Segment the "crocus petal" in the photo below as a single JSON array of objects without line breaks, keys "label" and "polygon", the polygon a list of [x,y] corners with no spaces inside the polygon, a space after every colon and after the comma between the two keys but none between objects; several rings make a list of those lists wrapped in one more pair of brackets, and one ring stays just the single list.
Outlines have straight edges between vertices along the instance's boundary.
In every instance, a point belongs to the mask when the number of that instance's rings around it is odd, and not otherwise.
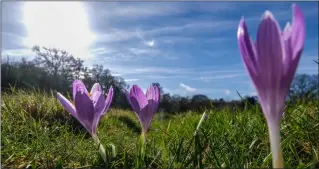
[{"label": "crocus petal", "polygon": [[95,83],[92,87],[91,90],[92,91],[90,92],[93,96],[95,92],[98,91],[101,93],[103,93],[103,91],[101,85],[99,83]]},{"label": "crocus petal", "polygon": [[145,107],[148,103],[147,99],[143,92],[137,85],[133,85],[133,87],[131,89],[130,93],[130,97],[131,103],[135,106],[131,106],[137,110],[134,111],[138,112]]},{"label": "crocus petal", "polygon": [[155,101],[154,103],[155,95],[155,91],[153,85],[150,85],[146,92],[146,97],[148,101],[148,106],[149,104],[148,108],[151,109],[148,111],[153,112],[155,108]]},{"label": "crocus petal", "polygon": [[154,89],[153,85],[150,85],[146,92],[146,96],[148,100],[154,99],[154,95],[155,97],[154,93]]},{"label": "crocus petal", "polygon": [[155,104],[154,108],[154,112],[156,112],[159,106],[160,96],[160,90],[158,86],[155,86],[155,91],[154,96],[155,94],[154,100]]},{"label": "crocus petal", "polygon": [[[104,100],[104,97],[102,93],[100,93],[100,98],[103,98],[103,99],[99,99],[98,103],[97,104],[101,105],[98,107],[102,106],[104,106],[100,108],[102,109],[98,108],[100,109],[95,109],[95,113],[94,120],[92,125],[92,129],[95,135],[96,133],[97,127],[100,120],[100,119],[108,109],[112,101],[113,95],[113,89],[111,86],[108,92],[107,97],[105,101]],[[98,93],[97,91],[96,93]]]},{"label": "crocus petal", "polygon": [[77,116],[75,108],[73,104],[66,98],[60,93],[58,91],[57,96],[57,97],[60,102],[67,111],[68,112],[74,117],[77,119]]},{"label": "crocus petal", "polygon": [[292,25],[285,29],[284,33],[285,45],[286,54],[287,59],[284,60],[284,66],[285,76],[283,77],[283,81],[288,84],[286,89],[288,93],[288,91],[293,78],[297,68],[303,48],[305,37],[305,21],[304,16],[300,8],[295,5],[292,6],[293,10],[293,18]]},{"label": "crocus petal", "polygon": [[153,87],[153,85],[151,85],[148,89],[146,95],[148,99],[148,106],[141,110],[140,117],[141,121],[143,121],[143,125],[142,123],[145,132],[147,132],[151,124],[151,123],[156,111],[157,111],[159,104],[160,93],[159,90],[158,86]]},{"label": "crocus petal", "polygon": [[257,56],[256,52],[255,45],[253,44],[248,32],[248,29],[244,20],[244,18],[243,17],[240,21],[237,34],[238,41],[240,52],[241,52],[243,61],[244,61],[247,66],[246,68],[247,68],[252,77],[256,77],[257,73],[258,75],[258,69],[257,71],[258,66],[257,59],[256,61]]},{"label": "crocus petal", "polygon": [[105,99],[103,95],[100,91],[95,91],[93,96],[92,97],[93,105],[96,113],[97,112],[102,112],[105,106]]},{"label": "crocus petal", "polygon": [[[160,92],[158,86],[155,86],[151,85],[148,89],[146,93],[146,96],[148,100],[148,104],[149,104],[153,105],[151,106],[151,110],[149,110],[155,113],[157,111],[159,104]],[[152,102],[149,101],[152,100]]]},{"label": "crocus petal", "polygon": [[[283,64],[282,68],[283,70],[282,74],[284,75],[288,74],[289,70],[289,69],[293,55],[292,54],[293,50],[292,52],[291,39],[291,26],[289,22],[288,22],[285,27],[283,33],[283,37],[285,54],[283,56],[283,61],[282,59]],[[284,78],[283,80],[285,80]]]},{"label": "crocus petal", "polygon": [[88,95],[89,94],[82,92],[84,91],[77,91],[75,97],[75,106],[78,118],[78,119],[83,126],[91,133],[89,134],[93,134],[95,132],[92,130],[92,126],[94,118],[95,112],[94,114],[94,109],[92,101]]},{"label": "crocus petal", "polygon": [[153,103],[151,102],[155,102],[153,100],[149,100],[149,104],[142,109],[138,115],[139,120],[142,126],[144,132],[147,132],[149,128],[153,117],[155,112],[152,111],[153,106],[152,108]]},{"label": "crocus petal", "polygon": [[75,101],[75,96],[77,92],[80,88],[81,91],[82,89],[84,93],[88,94],[88,92],[86,88],[86,87],[81,80],[74,80],[73,83],[73,101]]},{"label": "crocus petal", "polygon": [[277,104],[279,97],[279,90],[281,85],[282,65],[283,55],[285,54],[283,41],[279,26],[277,22],[269,11],[265,11],[264,17],[259,26],[257,34],[257,38],[256,47],[258,56],[258,60],[260,68],[260,76],[263,78],[259,78],[262,84],[266,87],[262,89],[264,91],[258,91],[264,93],[263,95],[268,95],[261,99],[265,102],[262,107],[267,117],[271,116],[270,113],[274,113],[277,114],[278,110]]},{"label": "crocus petal", "polygon": [[291,26],[289,22],[288,22],[285,27],[283,32],[283,36],[284,40],[288,40],[291,36],[290,37],[291,33]]},{"label": "crocus petal", "polygon": [[[138,112],[136,113],[140,112],[140,110],[138,102],[136,98],[135,97],[131,97],[131,92],[129,93],[125,88],[125,94],[128,101],[131,106],[135,112]],[[132,89],[131,90],[132,92]],[[135,101],[132,101],[133,100]]]},{"label": "crocus petal", "polygon": [[91,96],[92,101],[93,101],[94,106],[95,108],[95,104],[101,99],[102,99],[104,100],[100,101],[100,103],[104,103],[105,99],[103,95],[103,91],[97,91],[97,90],[93,92]]},{"label": "crocus petal", "polygon": [[298,59],[299,61],[299,58],[303,49],[305,37],[305,19],[303,14],[300,8],[294,4],[293,3],[292,9],[293,7],[293,18],[291,30],[291,43],[293,51],[293,60]]},{"label": "crocus petal", "polygon": [[98,99],[97,98],[97,102],[93,103],[94,109],[94,118],[92,126],[92,130],[95,135],[96,133],[96,131],[100,118],[105,106],[105,101],[104,97],[102,93],[98,91],[97,92],[96,90],[95,95]]},{"label": "crocus petal", "polygon": [[272,89],[276,88],[278,84],[275,84],[280,82],[282,62],[281,63],[284,53],[283,47],[284,47],[281,35],[279,26],[277,22],[269,11],[265,11],[264,17],[259,26],[257,34],[257,40],[256,44],[260,69],[263,71],[260,73],[263,78],[265,83]]},{"label": "crocus petal", "polygon": [[[254,85],[257,90],[257,92],[260,91],[264,88],[264,84],[260,82],[259,78],[259,67],[258,69],[259,64],[257,58],[258,58],[255,45],[254,44],[249,35],[248,29],[245,22],[243,16],[240,21],[237,33],[238,42],[239,48],[241,55],[242,60],[246,69],[252,80]],[[259,95],[263,95],[263,93],[258,93]]]},{"label": "crocus petal", "polygon": [[108,110],[112,102],[113,97],[114,93],[113,87],[111,86],[108,92],[107,97],[105,101],[105,102],[104,106],[105,104],[103,111],[102,110],[102,115]]}]

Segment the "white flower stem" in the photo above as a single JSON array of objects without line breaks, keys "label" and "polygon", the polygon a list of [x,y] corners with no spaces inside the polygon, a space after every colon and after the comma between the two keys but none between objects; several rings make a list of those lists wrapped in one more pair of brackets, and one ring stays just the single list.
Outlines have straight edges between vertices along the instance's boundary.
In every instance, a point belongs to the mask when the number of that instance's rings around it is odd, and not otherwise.
[{"label": "white flower stem", "polygon": [[146,133],[143,129],[141,136],[141,140],[142,138],[141,143],[141,150],[142,156],[144,156],[146,147]]},{"label": "white flower stem", "polygon": [[146,143],[146,132],[144,131],[143,130],[141,135],[142,139],[142,141],[143,147]]},{"label": "white flower stem", "polygon": [[272,158],[273,168],[284,168],[284,165],[282,152],[280,142],[280,122],[276,123],[269,123],[268,121],[268,126],[269,132],[270,142],[272,154]]},{"label": "white flower stem", "polygon": [[93,139],[95,143],[98,147],[99,152],[101,156],[102,157],[104,162],[107,164],[106,152],[104,147],[100,142],[97,136],[93,136]]}]

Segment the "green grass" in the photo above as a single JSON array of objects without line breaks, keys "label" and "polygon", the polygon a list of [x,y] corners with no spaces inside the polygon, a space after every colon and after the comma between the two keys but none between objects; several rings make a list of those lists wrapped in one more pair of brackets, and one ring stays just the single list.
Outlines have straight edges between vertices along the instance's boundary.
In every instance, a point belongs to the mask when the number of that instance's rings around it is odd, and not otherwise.
[{"label": "green grass", "polygon": [[[134,112],[112,109],[101,119],[98,129],[98,135],[102,143],[108,151],[110,160],[109,164],[104,164],[90,136],[82,126],[69,114],[63,108],[57,101],[53,94],[44,94],[36,91],[30,92],[19,90],[11,94],[2,93],[1,116],[1,159],[2,167],[9,168],[24,168],[28,166],[32,168],[83,168],[87,167],[124,168],[134,168],[138,167],[145,168],[215,168],[225,167],[248,168],[271,167],[271,157],[267,126],[262,113],[257,107],[247,106],[245,111],[227,109],[220,111],[207,111],[208,119],[204,121],[196,137],[194,137],[194,132],[203,112],[191,112],[182,114],[170,115],[163,113],[157,113],[153,120],[151,128],[147,136],[145,158],[139,157],[137,148],[141,129]],[[319,155],[319,111],[317,101],[308,101],[286,107],[286,113],[281,123],[281,141],[286,168],[311,168],[318,167]],[[116,148],[112,149],[110,145]]]}]

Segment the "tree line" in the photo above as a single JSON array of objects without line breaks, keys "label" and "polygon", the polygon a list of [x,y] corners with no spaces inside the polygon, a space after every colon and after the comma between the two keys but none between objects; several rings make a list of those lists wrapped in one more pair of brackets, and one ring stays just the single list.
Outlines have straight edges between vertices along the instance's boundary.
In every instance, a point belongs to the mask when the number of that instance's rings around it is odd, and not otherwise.
[{"label": "tree line", "polygon": [[[43,92],[56,91],[66,94],[72,92],[72,83],[74,79],[81,79],[89,89],[96,82],[100,83],[104,89],[108,89],[112,85],[115,93],[112,104],[112,107],[124,109],[130,109],[129,103],[127,101],[123,90],[130,87],[124,80],[123,78],[116,76],[112,76],[111,71],[101,65],[95,65],[89,68],[84,65],[84,60],[75,57],[63,50],[35,46],[31,49],[35,54],[35,58],[32,60],[28,60],[22,57],[21,61],[11,61],[9,56],[2,58],[1,71],[1,92],[10,92],[10,88],[13,86],[17,89],[37,89]],[[159,83],[155,82],[152,85],[160,87],[161,99],[159,109],[159,111],[174,113],[190,111],[198,111],[200,112],[206,109],[222,109],[226,107],[231,109],[236,108],[244,108],[248,105],[257,105],[259,99],[255,96],[245,96],[240,100],[225,101],[224,99],[211,99],[202,94],[198,94],[191,97],[186,97],[174,94],[164,93],[163,88]],[[297,100],[318,99],[318,75],[299,74],[295,76],[289,93],[288,100],[292,101]]]}]

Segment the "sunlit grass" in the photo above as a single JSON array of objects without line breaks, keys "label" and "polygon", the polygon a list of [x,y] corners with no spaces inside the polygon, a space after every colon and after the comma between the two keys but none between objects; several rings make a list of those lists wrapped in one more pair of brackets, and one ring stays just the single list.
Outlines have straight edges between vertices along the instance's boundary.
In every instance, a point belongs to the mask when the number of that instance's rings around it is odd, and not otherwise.
[{"label": "sunlit grass", "polygon": [[[2,93],[1,116],[1,159],[2,167],[17,168],[33,167],[38,168],[79,168],[83,167],[134,168],[138,166],[142,168],[216,168],[225,167],[248,168],[271,167],[271,156],[267,126],[262,113],[257,107],[247,106],[245,111],[225,109],[220,111],[206,111],[208,119],[203,122],[197,136],[194,136],[194,132],[203,112],[190,112],[182,114],[170,115],[163,113],[157,113],[147,136],[146,158],[139,157],[137,148],[141,129],[136,115],[130,111],[112,109],[102,118],[98,128],[98,134],[101,141],[108,151],[111,163],[105,165],[98,152],[90,136],[82,126],[70,115],[64,109],[57,101],[54,94],[46,94],[35,91],[30,92],[18,90],[10,94]],[[317,101],[307,101],[294,105],[290,105],[286,108],[286,112],[281,124],[281,134],[285,165],[288,168],[311,168],[318,167],[319,155],[319,113]],[[114,145],[116,149],[112,149],[110,145]],[[136,165],[138,160],[141,165]]]}]

